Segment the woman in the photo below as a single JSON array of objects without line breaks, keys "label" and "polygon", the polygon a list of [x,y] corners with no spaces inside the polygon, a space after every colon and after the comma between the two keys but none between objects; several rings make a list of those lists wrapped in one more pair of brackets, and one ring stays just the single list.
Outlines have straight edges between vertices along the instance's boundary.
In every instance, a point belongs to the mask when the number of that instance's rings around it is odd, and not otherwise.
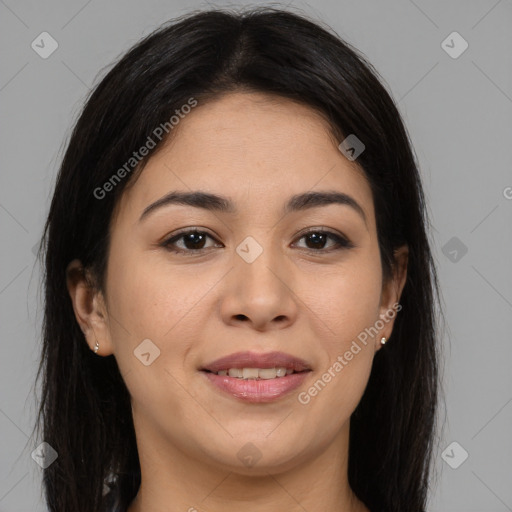
[{"label": "woman", "polygon": [[159,28],[124,55],[92,92],[73,131],[60,170],[45,230],[45,310],[43,355],[38,374],[44,377],[39,423],[43,439],[59,455],[44,471],[45,494],[51,512],[217,510],[399,511],[426,510],[438,402],[437,279],[427,237],[428,222],[421,181],[410,143],[396,107],[370,64],[341,38],[300,15],[266,7],[243,12],[213,11],[192,13]]}]

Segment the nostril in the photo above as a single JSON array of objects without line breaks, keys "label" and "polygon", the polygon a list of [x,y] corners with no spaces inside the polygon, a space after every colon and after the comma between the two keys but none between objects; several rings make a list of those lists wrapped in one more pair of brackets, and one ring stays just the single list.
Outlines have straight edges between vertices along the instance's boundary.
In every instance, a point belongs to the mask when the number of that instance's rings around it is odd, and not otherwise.
[{"label": "nostril", "polygon": [[244,321],[248,319],[245,315],[241,314],[239,314],[234,317],[238,320],[242,320]]}]

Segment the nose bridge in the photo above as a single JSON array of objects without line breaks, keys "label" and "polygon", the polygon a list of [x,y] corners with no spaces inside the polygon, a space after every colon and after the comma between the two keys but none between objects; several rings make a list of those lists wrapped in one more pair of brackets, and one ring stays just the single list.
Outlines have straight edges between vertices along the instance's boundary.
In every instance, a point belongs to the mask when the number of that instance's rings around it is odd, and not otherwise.
[{"label": "nose bridge", "polygon": [[259,237],[261,243],[253,236],[246,237],[236,248],[235,264],[237,277],[240,281],[241,285],[247,289],[251,289],[260,293],[279,293],[283,284],[281,280],[276,276],[284,267],[281,261],[284,256],[278,247],[272,246],[271,237],[265,237],[265,241],[261,235]]},{"label": "nose bridge", "polygon": [[234,318],[248,320],[256,326],[261,327],[274,320],[278,320],[282,325],[284,320],[292,321],[295,317],[297,308],[294,297],[288,282],[291,278],[290,273],[286,271],[285,255],[281,251],[279,247],[271,246],[271,236],[266,237],[262,235],[259,242],[256,237],[248,236],[237,246],[234,256],[234,267],[230,277],[231,282],[226,291],[223,312],[229,322]]}]

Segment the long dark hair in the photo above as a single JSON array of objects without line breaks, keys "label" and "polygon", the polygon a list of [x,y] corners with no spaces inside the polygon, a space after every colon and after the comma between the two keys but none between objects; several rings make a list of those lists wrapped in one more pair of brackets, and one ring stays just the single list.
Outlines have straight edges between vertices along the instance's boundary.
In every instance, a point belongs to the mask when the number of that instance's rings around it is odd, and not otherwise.
[{"label": "long dark hair", "polygon": [[376,354],[367,388],[351,419],[348,479],[353,492],[373,511],[424,512],[428,496],[432,456],[436,432],[439,386],[438,312],[439,292],[435,266],[428,239],[428,214],[416,159],[397,107],[370,63],[355,49],[330,30],[300,14],[268,7],[243,11],[221,10],[194,12],[163,25],[123,55],[90,94],[72,132],[61,165],[41,243],[44,260],[44,311],[42,356],[36,379],[44,375],[36,428],[59,456],[44,472],[43,483],[50,512],[92,512],[106,508],[103,490],[109,478],[122,510],[128,506],[137,493],[140,483],[140,468],[128,392],[113,355],[100,358],[90,350],[76,320],[66,285],[66,265],[76,257],[95,275],[95,285],[103,292],[112,212],[125,186],[134,181],[150,157],[162,146],[161,141],[100,200],[96,193],[159,126],[168,123],[170,116],[193,97],[201,105],[231,91],[258,91],[289,98],[315,109],[329,122],[334,139],[340,141],[354,133],[366,146],[357,160],[371,185],[384,278],[393,275],[393,250],[405,243],[409,248],[408,274],[390,343]]}]

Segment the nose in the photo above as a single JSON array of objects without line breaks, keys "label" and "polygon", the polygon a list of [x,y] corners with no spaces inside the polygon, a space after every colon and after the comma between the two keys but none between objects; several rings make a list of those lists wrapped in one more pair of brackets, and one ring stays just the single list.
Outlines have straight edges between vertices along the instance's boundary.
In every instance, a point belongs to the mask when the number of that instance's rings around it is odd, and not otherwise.
[{"label": "nose", "polygon": [[252,329],[259,331],[273,330],[288,327],[296,321],[298,310],[298,298],[293,289],[293,275],[283,258],[279,259],[279,255],[269,250],[265,250],[257,259],[250,263],[245,261],[237,255],[234,255],[234,267],[228,275],[223,284],[224,288],[222,293],[221,310],[222,319],[227,324],[237,326],[245,324]]}]

